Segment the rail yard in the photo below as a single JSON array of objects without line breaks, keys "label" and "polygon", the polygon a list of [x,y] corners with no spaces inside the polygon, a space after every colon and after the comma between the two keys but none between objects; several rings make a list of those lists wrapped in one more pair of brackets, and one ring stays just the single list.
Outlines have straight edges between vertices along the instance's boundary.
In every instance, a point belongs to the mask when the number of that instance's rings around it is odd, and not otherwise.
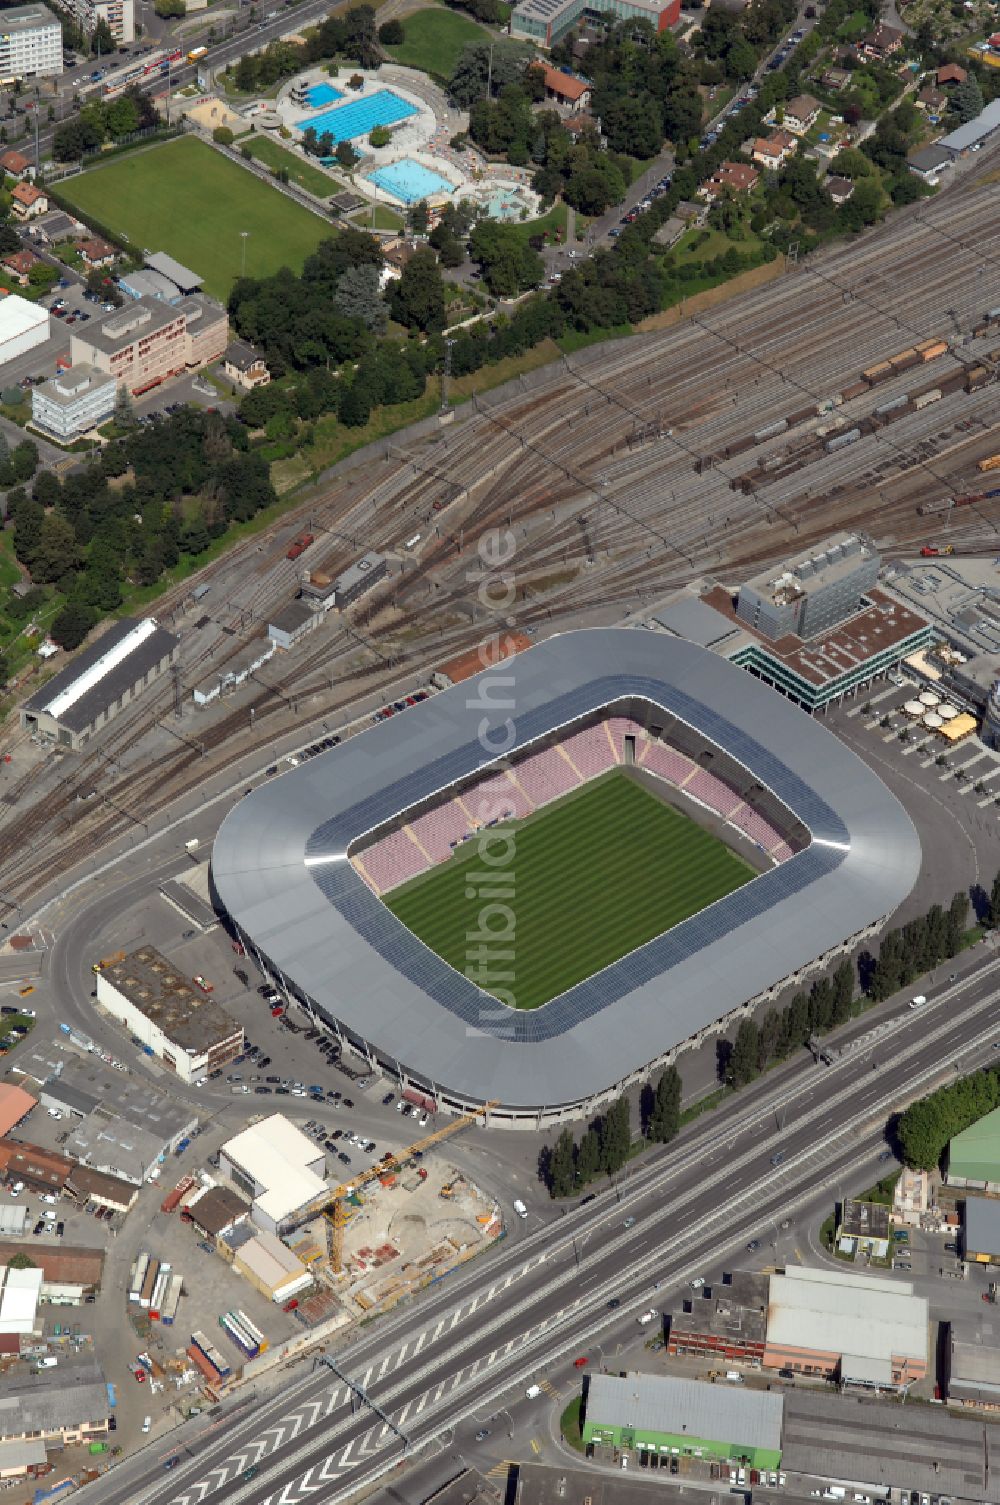
[{"label": "rail yard", "polygon": [[[543,634],[559,623],[625,615],[672,587],[702,575],[724,581],[839,528],[861,529],[886,551],[920,545],[933,525],[958,552],[994,552],[1000,532],[1000,501],[978,468],[999,449],[995,394],[1000,328],[988,315],[1000,302],[1000,266],[992,252],[1000,226],[995,190],[969,183],[920,205],[848,247],[821,254],[766,286],[661,332],[592,347],[476,401],[428,437],[387,442],[378,457],[331,480],[264,533],[241,543],[197,577],[210,591],[195,605],[189,581],[160,599],[155,613],[181,635],[180,669],[117,721],[113,757],[97,746],[74,758],[31,759],[22,733],[7,731],[5,745],[23,753],[3,795],[5,838],[0,884],[21,903],[117,835],[142,824],[206,775],[300,725],[348,725],[358,708],[424,681],[436,663],[464,647],[494,612],[478,599],[478,539],[488,527],[511,527],[517,542],[512,601],[495,620]],[[304,568],[341,571],[365,548],[389,557],[390,579],[349,614],[329,621],[309,642],[271,661],[234,700],[195,713],[190,689],[207,670],[222,667],[295,592]],[[317,537],[303,558],[288,559],[288,542],[304,526]]]}]

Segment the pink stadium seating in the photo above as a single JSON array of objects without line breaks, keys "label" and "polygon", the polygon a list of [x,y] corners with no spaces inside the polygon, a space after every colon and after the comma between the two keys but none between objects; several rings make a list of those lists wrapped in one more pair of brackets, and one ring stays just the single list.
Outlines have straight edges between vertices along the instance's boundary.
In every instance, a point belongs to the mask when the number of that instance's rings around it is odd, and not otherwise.
[{"label": "pink stadium seating", "polygon": [[563,741],[562,746],[575,767],[585,780],[595,777],[617,766],[609,738],[602,724],[573,733]]},{"label": "pink stadium seating", "polygon": [[728,815],[741,804],[740,796],[734,793],[720,780],[704,769],[699,769],[684,787],[686,792],[709,808],[723,815]]},{"label": "pink stadium seating", "polygon": [[432,809],[408,824],[413,835],[434,862],[442,861],[450,855],[454,845],[463,840],[470,834],[470,824],[467,816],[456,801],[452,800],[447,803]]},{"label": "pink stadium seating", "polygon": [[569,762],[552,748],[528,756],[514,768],[515,778],[535,807],[553,800],[579,786],[580,782]]},{"label": "pink stadium seating", "polygon": [[775,862],[779,864],[787,860],[793,855],[792,848],[784,841],[780,841],[777,846],[773,848],[770,854]]},{"label": "pink stadium seating", "polygon": [[495,819],[523,818],[531,812],[532,807],[522,791],[512,782],[504,771],[487,775],[479,782],[466,791],[462,798],[463,806],[469,810],[474,818],[476,826],[487,824]]},{"label": "pink stadium seating", "polygon": [[646,748],[641,762],[641,766],[672,784],[678,785],[691,773],[693,765],[684,755],[658,742],[650,742]]},{"label": "pink stadium seating", "polygon": [[730,823],[740,829],[755,842],[768,851],[780,841],[780,835],[762,816],[747,806],[744,806],[730,816]]},{"label": "pink stadium seating", "polygon": [[428,862],[413,841],[402,830],[392,833],[360,854],[360,860],[363,866],[362,876],[366,878],[377,893],[383,893],[416,876],[428,868]]},{"label": "pink stadium seating", "polygon": [[620,761],[624,761],[624,740],[626,736],[633,736],[636,740],[636,758],[638,762],[645,740],[645,731],[640,725],[629,718],[621,717],[611,717],[607,723],[611,733],[617,755]]}]

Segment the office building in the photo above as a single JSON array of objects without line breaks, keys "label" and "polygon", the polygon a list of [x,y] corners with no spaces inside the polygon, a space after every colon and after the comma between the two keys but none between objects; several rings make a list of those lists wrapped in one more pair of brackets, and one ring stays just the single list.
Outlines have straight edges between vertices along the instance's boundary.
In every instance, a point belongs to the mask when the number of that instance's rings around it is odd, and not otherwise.
[{"label": "office building", "polygon": [[114,378],[85,364],[71,367],[32,389],[32,425],[62,442],[69,443],[109,419],[115,407],[117,384]]},{"label": "office building", "polygon": [[685,1379],[632,1372],[621,1376],[595,1372],[590,1378],[582,1436],[586,1445],[615,1448],[623,1453],[637,1451],[669,1456],[705,1457],[742,1462],[758,1468],[776,1468],[781,1464],[783,1396],[745,1387],[724,1387]]},{"label": "office building", "polygon": [[171,666],[178,652],[178,639],[157,624],[154,618],[140,619],[123,618],[111,624],[98,640],[76,655],[71,662],[25,702],[20,709],[21,726],[43,738],[76,751]]},{"label": "office building", "polygon": [[4,10],[0,14],[0,84],[7,85],[19,80],[57,76],[63,72],[62,28],[58,20],[48,8],[39,4]]},{"label": "office building", "polygon": [[135,396],[186,370],[185,348],[186,322],[184,314],[178,309],[152,299],[141,298],[135,302],[114,312],[99,323],[71,332],[70,354],[73,365],[84,364],[111,375]]},{"label": "office building", "polygon": [[171,962],[153,947],[145,946],[119,961],[106,966],[97,973],[97,1001],[124,1024],[133,1036],[170,1070],[187,1083],[194,1082],[233,1059],[242,1049],[244,1029],[201,988],[177,973]]},{"label": "office building", "polygon": [[876,550],[854,535],[844,533],[831,538],[819,551],[803,553],[776,570],[766,570],[741,586],[736,601],[736,617],[764,638],[774,640],[791,634],[807,640],[834,629],[860,609],[865,592],[877,583],[881,560]]},{"label": "office building", "polygon": [[178,306],[185,319],[184,359],[188,368],[198,368],[218,359],[224,354],[229,338],[228,312],[220,305],[201,294],[197,293],[183,296]]},{"label": "office building", "polygon": [[520,0],[513,10],[510,21],[510,33],[513,37],[530,39],[540,46],[550,48],[558,42],[572,29],[589,20],[604,20],[609,25],[632,20],[646,20],[659,32],[677,24],[680,14],[680,0],[669,0],[664,4],[657,0]]}]

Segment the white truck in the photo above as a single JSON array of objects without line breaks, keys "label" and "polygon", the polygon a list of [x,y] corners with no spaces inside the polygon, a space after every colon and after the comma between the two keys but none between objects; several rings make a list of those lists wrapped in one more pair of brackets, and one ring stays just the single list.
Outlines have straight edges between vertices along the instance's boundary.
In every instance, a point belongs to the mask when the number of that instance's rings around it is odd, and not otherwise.
[{"label": "white truck", "polygon": [[528,1211],[526,1205],[519,1199],[513,1200],[513,1210],[519,1218],[525,1219],[528,1215]]}]

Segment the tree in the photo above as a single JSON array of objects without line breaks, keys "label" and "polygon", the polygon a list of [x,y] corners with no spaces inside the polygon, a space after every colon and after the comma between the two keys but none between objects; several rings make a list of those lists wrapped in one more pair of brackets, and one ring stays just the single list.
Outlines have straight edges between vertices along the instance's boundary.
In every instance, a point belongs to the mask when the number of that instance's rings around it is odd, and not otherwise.
[{"label": "tree", "polygon": [[384,23],[378,30],[378,40],[385,47],[399,46],[405,41],[405,34],[402,22],[394,19]]},{"label": "tree", "polygon": [[359,159],[357,154],[349,141],[343,140],[337,143],[333,155],[340,166],[346,170],[353,168]]},{"label": "tree", "polygon": [[989,912],[989,924],[995,927],[1000,926],[1000,871],[994,879],[991,892]]},{"label": "tree", "polygon": [[434,251],[428,247],[423,247],[416,252],[405,265],[400,278],[393,283],[389,295],[390,307],[393,319],[408,328],[417,328],[424,332],[437,332],[445,327],[445,303],[443,286]]},{"label": "tree", "polygon": [[213,133],[213,140],[218,144],[225,146],[232,146],[235,138],[232,130],[228,126],[221,125],[214,128]]},{"label": "tree", "polygon": [[356,379],[351,384],[344,387],[340,395],[338,414],[341,423],[349,427],[362,427],[368,422],[371,412],[371,396],[364,384]]},{"label": "tree", "polygon": [[97,23],[91,37],[91,54],[109,56],[114,53],[116,46],[113,34],[107,21],[101,18]]},{"label": "tree", "polygon": [[578,1184],[584,1185],[595,1177],[602,1167],[601,1143],[596,1129],[591,1125],[582,1137],[577,1151],[576,1162],[576,1174]]},{"label": "tree", "polygon": [[945,931],[945,943],[947,955],[952,958],[960,951],[964,934],[968,924],[969,902],[967,893],[959,891],[953,897],[946,920]]},{"label": "tree", "polygon": [[576,1181],[576,1166],[575,1162],[576,1148],[572,1131],[566,1127],[560,1134],[552,1151],[549,1163],[549,1185],[550,1193],[553,1198],[568,1196],[574,1190]]},{"label": "tree", "polygon": [[334,301],[337,308],[345,317],[358,319],[369,329],[376,333],[384,333],[388,317],[387,309],[381,292],[379,267],[371,264],[347,267],[337,284]]},{"label": "tree", "polygon": [[849,959],[844,959],[835,970],[832,982],[833,997],[832,1020],[833,1025],[842,1024],[850,1017],[854,994],[854,969]]},{"label": "tree", "polygon": [[980,114],[984,106],[982,90],[975,76],[971,73],[964,81],[955,86],[950,95],[951,110],[963,125]]},{"label": "tree", "polygon": [[54,582],[62,579],[66,572],[77,567],[80,557],[79,547],[73,527],[68,521],[56,512],[45,514],[39,533],[38,543],[34,551],[30,566],[33,580],[41,583]]},{"label": "tree", "polygon": [[154,13],[162,19],[172,19],[184,17],[187,9],[185,0],[154,0]]},{"label": "tree", "polygon": [[50,627],[50,637],[58,644],[68,650],[74,649],[82,643],[97,620],[98,613],[94,607],[78,601],[69,601],[57,614]]},{"label": "tree", "polygon": [[759,1043],[757,1026],[752,1019],[745,1019],[740,1022],[728,1064],[728,1080],[732,1086],[741,1087],[754,1080],[759,1073]]},{"label": "tree", "polygon": [[608,1109],[601,1121],[600,1140],[601,1168],[609,1175],[613,1175],[625,1165],[629,1157],[631,1142],[631,1112],[628,1098],[622,1095]]},{"label": "tree", "polygon": [[122,384],[117,390],[113,412],[113,423],[120,433],[126,433],[137,428],[138,423],[131,395],[126,384]]},{"label": "tree", "polygon": [[498,38],[494,43],[471,43],[464,47],[448,85],[449,97],[461,108],[468,108],[477,100],[490,94],[499,95],[508,85],[519,83],[527,65],[537,57],[531,44]]},{"label": "tree", "polygon": [[681,1077],[675,1065],[670,1065],[663,1072],[658,1080],[649,1125],[649,1138],[655,1142],[666,1143],[675,1137],[679,1128],[682,1087]]},{"label": "tree", "polygon": [[429,222],[429,209],[425,200],[419,200],[411,205],[407,214],[407,220],[409,228],[414,235],[422,236],[427,234]]}]

